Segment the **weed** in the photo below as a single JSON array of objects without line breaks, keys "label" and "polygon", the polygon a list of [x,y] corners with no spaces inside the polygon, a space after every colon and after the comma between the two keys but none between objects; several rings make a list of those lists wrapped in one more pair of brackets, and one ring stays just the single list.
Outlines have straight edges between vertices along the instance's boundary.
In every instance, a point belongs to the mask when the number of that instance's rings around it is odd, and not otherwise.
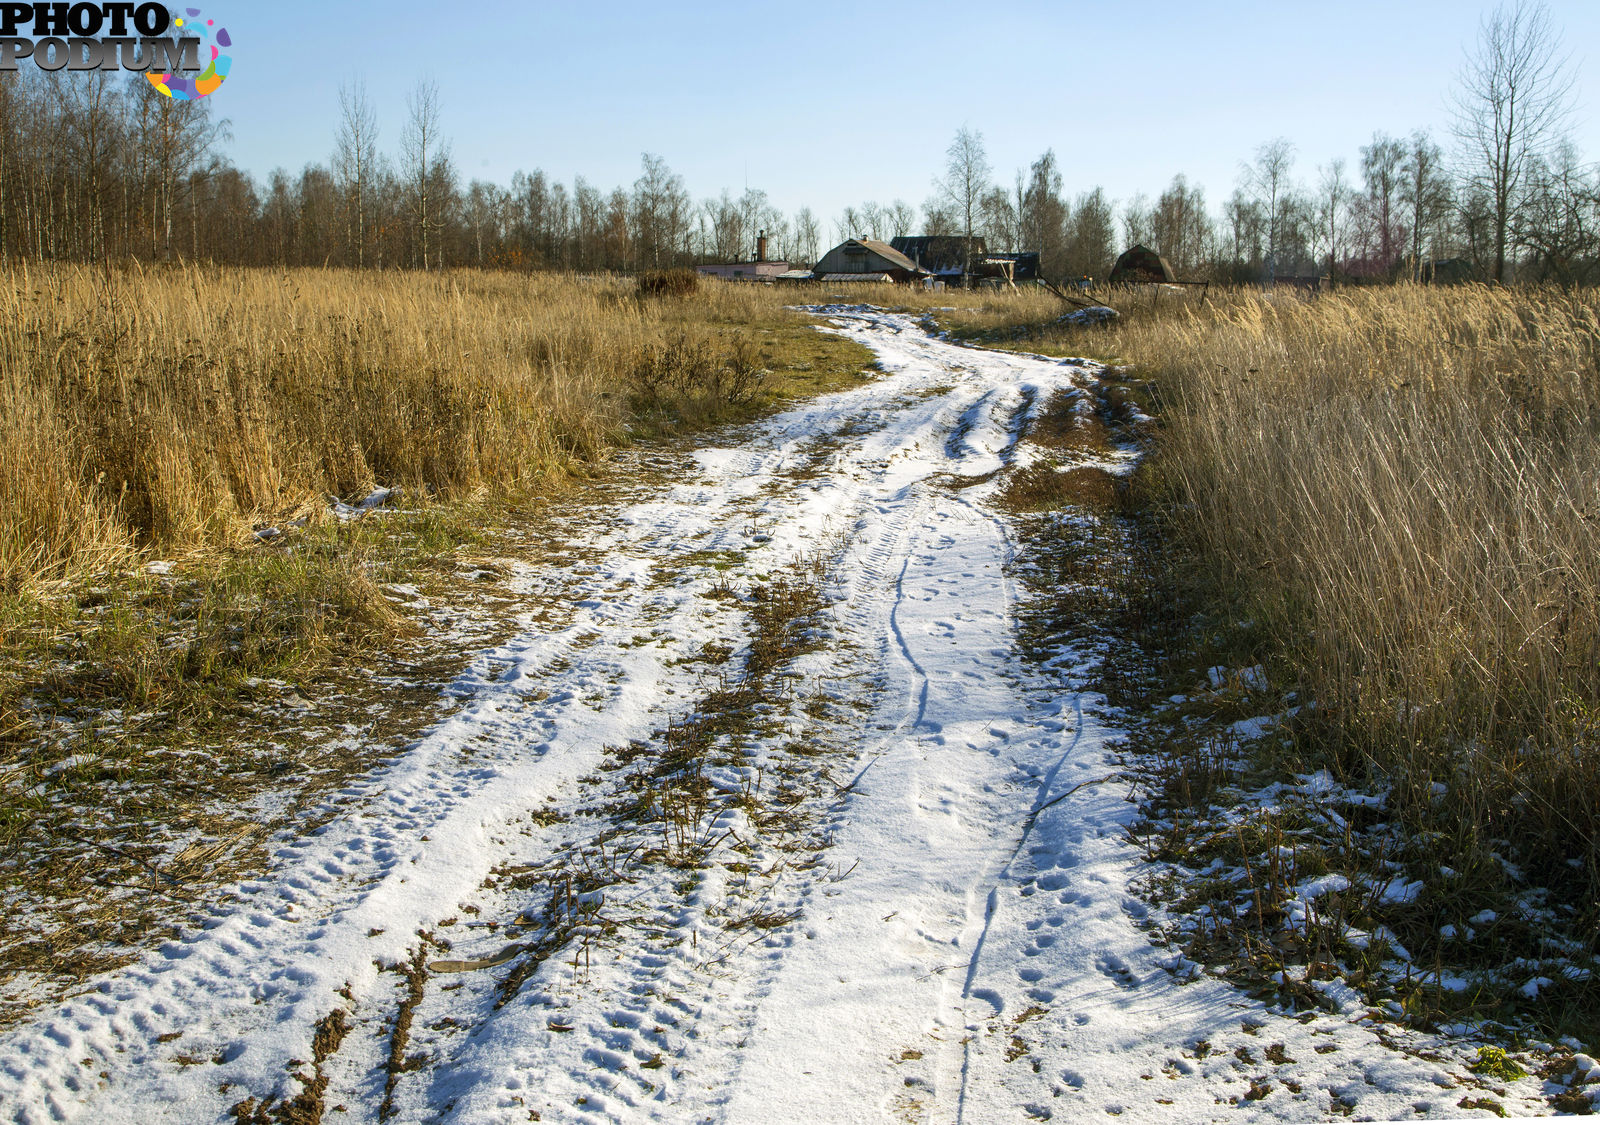
[{"label": "weed", "polygon": [[1503,1082],[1511,1082],[1527,1076],[1527,1070],[1508,1056],[1503,1048],[1492,1046],[1482,1046],[1478,1050],[1476,1059],[1467,1066],[1472,1073]]},{"label": "weed", "polygon": [[699,274],[689,269],[648,270],[640,274],[637,281],[638,294],[642,297],[665,297],[680,298],[692,295],[700,288]]}]

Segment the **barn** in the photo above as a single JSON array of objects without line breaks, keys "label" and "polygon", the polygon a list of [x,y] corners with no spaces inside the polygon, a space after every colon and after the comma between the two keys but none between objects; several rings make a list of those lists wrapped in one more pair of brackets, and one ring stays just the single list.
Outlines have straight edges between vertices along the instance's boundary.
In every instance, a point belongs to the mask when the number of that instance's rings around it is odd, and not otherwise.
[{"label": "barn", "polygon": [[1136,244],[1123,253],[1116,261],[1108,279],[1111,284],[1177,282],[1176,277],[1170,265],[1160,255],[1144,246]]},{"label": "barn", "polygon": [[820,279],[830,281],[863,280],[882,280],[884,276],[893,281],[902,282],[914,280],[927,275],[928,271],[922,269],[903,254],[880,240],[859,238],[848,240],[827,252],[813,267],[813,274]]},{"label": "barn", "polygon": [[899,236],[892,239],[890,245],[922,268],[936,274],[960,276],[972,262],[980,261],[988,256],[985,240],[979,236],[923,236]]}]

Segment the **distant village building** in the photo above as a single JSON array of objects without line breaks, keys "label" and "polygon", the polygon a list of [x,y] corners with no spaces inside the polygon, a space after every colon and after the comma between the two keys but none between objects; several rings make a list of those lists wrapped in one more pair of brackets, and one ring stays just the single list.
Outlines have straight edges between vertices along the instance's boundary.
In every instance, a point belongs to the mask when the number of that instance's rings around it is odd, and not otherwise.
[{"label": "distant village building", "polygon": [[1116,261],[1108,279],[1111,284],[1177,282],[1176,277],[1170,265],[1160,255],[1144,246],[1136,244],[1123,253]]},{"label": "distant village building", "polygon": [[772,282],[792,270],[788,261],[773,261],[766,259],[768,239],[765,231],[761,231],[757,238],[756,254],[754,260],[747,262],[719,264],[704,264],[694,267],[701,276],[718,278],[723,280],[740,281]]},{"label": "distant village building", "polygon": [[958,277],[967,269],[969,263],[980,261],[988,256],[985,240],[981,236],[933,235],[918,236],[897,236],[890,241],[891,247],[928,272],[945,278]]},{"label": "distant village building", "polygon": [[967,278],[988,278],[1006,281],[1030,281],[1039,278],[1039,252],[993,252],[988,250],[984,238],[949,235],[925,236],[896,236],[889,244],[923,269],[949,284],[958,284]]},{"label": "distant village building", "polygon": [[701,276],[733,281],[756,281],[765,282],[774,280],[791,269],[790,264],[786,261],[750,261],[752,262],[721,264],[704,264],[694,267]]},{"label": "distant village building", "polygon": [[875,239],[850,239],[827,252],[814,266],[813,272],[817,279],[828,282],[891,281],[904,282],[922,278],[930,273],[888,244]]}]

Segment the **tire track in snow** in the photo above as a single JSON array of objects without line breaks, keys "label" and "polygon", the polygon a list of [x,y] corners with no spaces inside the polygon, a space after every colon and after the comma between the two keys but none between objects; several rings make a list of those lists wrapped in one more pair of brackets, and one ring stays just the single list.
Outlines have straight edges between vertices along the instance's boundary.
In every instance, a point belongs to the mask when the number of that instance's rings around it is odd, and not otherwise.
[{"label": "tire track in snow", "polygon": [[[555,638],[532,631],[493,650],[452,688],[466,703],[407,755],[344,794],[350,803],[318,837],[285,843],[276,874],[241,887],[208,929],[185,935],[175,951],[95,982],[99,990],[0,1038],[0,1095],[22,1120],[196,1120],[215,1116],[242,1094],[295,1093],[284,1063],[304,1054],[310,1026],[346,994],[368,1028],[393,993],[373,962],[402,960],[415,932],[472,899],[489,867],[546,855],[564,839],[560,828],[522,825],[529,812],[575,806],[605,747],[642,736],[694,695],[694,675],[662,658],[732,632],[700,612],[710,575],[655,587],[652,574],[663,553],[737,548],[752,571],[816,546],[831,524],[846,524],[837,627],[857,647],[862,682],[883,684],[872,733],[858,727],[856,781],[827,823],[841,872],[870,837],[860,873],[833,879],[813,869],[785,886],[779,906],[804,906],[806,917],[708,970],[693,958],[641,948],[592,970],[593,1018],[553,1035],[535,1010],[487,1010],[477,984],[456,991],[476,1030],[453,1040],[441,1031],[427,1081],[401,1083],[410,1108],[462,1121],[499,1120],[546,1089],[566,1091],[545,1120],[668,1119],[705,1115],[734,1120],[793,1060],[830,1044],[815,1026],[770,1025],[838,992],[825,948],[856,964],[862,949],[887,948],[903,972],[871,981],[908,1044],[951,1031],[944,966],[963,961],[964,899],[1020,811],[1016,764],[1036,753],[1009,682],[1008,548],[991,515],[937,483],[947,477],[983,478],[1016,459],[1017,419],[1078,374],[1057,362],[970,352],[929,338],[908,317],[836,310],[835,327],[878,349],[886,375],[863,387],[813,401],[740,433],[744,451],[702,453],[700,478],[624,508],[616,529],[592,537],[605,560],[586,576],[571,627]],[[371,1119],[372,1069],[353,1035],[330,1067],[352,1120]],[[869,1117],[883,1107],[900,1074],[886,1063],[850,1076]],[[630,1064],[657,1028],[683,1059],[679,1072],[643,1074]],[[808,483],[785,477],[819,437],[834,443],[828,475]],[[183,1025],[185,1051],[217,1051],[218,1064],[175,1067],[160,1037]],[[469,931],[452,956],[473,959],[504,945],[492,933]],[[794,1081],[785,1094],[799,1108],[834,1095],[833,1084]],[[661,653],[631,643],[641,629],[662,631]],[[784,1061],[774,1055],[797,1029],[806,1049]],[[90,1056],[108,1077],[90,1081],[79,1058]],[[900,918],[885,947],[877,918]],[[962,857],[953,870],[944,843],[959,842]],[[765,520],[762,537],[740,529],[744,520]],[[807,675],[839,673],[819,658]],[[880,1047],[885,1029],[872,1027],[865,1041]]]}]

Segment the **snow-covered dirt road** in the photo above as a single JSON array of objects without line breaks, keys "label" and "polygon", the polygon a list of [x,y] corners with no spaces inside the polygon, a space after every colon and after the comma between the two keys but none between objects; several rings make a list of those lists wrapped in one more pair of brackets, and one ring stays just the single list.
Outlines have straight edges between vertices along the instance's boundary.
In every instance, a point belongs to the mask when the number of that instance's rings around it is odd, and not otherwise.
[{"label": "snow-covered dirt road", "polygon": [[1013,538],[991,499],[1002,472],[1028,459],[1025,425],[1055,394],[1088,385],[1094,365],[966,349],[932,336],[913,317],[834,307],[823,319],[878,353],[883,375],[733,434],[669,483],[645,489],[585,542],[591,562],[565,574],[572,614],[563,628],[533,627],[476,659],[448,691],[460,704],[407,754],[334,797],[316,834],[280,841],[275,869],[225,896],[210,920],[0,1037],[0,1117],[22,1121],[767,1121],[1286,1120],[1464,1117],[1460,1052],[1373,1025],[1353,1002],[1327,1016],[1277,1014],[1152,942],[1147,906],[1129,889],[1142,863],[1124,833],[1135,814],[1113,753],[1117,719],[1076,680],[1073,653],[1028,665],[1013,642]]}]

